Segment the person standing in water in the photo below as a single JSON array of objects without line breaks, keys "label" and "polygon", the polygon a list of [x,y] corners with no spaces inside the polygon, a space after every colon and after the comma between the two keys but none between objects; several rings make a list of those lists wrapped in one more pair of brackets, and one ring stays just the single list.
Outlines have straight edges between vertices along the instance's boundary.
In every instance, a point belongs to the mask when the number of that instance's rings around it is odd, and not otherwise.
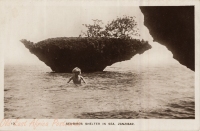
[{"label": "person standing in water", "polygon": [[73,69],[72,72],[74,74],[69,80],[67,83],[68,83],[72,80],[74,81],[72,82],[76,85],[77,84],[81,84],[81,80],[86,84],[87,84],[83,77],[79,74],[81,74],[81,69],[77,67]]}]

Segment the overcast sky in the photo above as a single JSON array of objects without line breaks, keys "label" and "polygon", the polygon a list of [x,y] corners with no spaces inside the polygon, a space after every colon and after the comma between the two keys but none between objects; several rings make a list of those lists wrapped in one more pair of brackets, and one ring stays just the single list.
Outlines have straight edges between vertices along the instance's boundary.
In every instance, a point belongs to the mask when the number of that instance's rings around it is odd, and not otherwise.
[{"label": "overcast sky", "polygon": [[28,3],[24,4],[9,6],[2,8],[0,14],[3,19],[1,21],[1,28],[0,32],[2,37],[1,40],[4,45],[3,52],[4,50],[4,60],[6,64],[44,64],[36,56],[30,53],[20,41],[21,39],[25,39],[29,40],[33,42],[37,42],[49,38],[60,37],[79,36],[80,32],[85,28],[81,24],[87,24],[92,23],[92,19],[98,19],[102,20],[106,24],[107,22],[124,15],[131,16],[135,16],[138,23],[138,27],[140,31],[141,38],[149,41],[153,48],[142,55],[137,55],[134,59],[134,61],[140,60],[149,63],[158,63],[163,62],[167,63],[174,62],[174,60],[172,57],[172,53],[170,52],[163,46],[153,42],[147,28],[143,24],[144,17],[139,8],[140,7],[128,6],[73,6],[59,5],[37,4]]}]

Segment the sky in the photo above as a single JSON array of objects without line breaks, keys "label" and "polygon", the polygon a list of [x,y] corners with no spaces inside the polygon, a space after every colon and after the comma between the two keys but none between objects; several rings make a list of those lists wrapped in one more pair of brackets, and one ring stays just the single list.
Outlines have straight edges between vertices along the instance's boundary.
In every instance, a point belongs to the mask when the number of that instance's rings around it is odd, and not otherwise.
[{"label": "sky", "polygon": [[62,5],[34,4],[30,3],[26,4],[21,4],[8,6],[4,6],[4,8],[1,8],[1,15],[3,18],[0,22],[2,28],[0,32],[2,37],[1,38],[1,43],[3,43],[3,47],[1,51],[3,51],[4,55],[4,60],[5,64],[44,64],[35,55],[31,54],[27,48],[19,41],[22,39],[26,39],[31,41],[35,43],[44,40],[48,38],[63,37],[79,36],[80,32],[85,29],[81,24],[91,24],[93,19],[100,19],[106,24],[107,22],[122,16],[124,15],[131,16],[135,16],[137,21],[140,32],[140,39],[143,39],[149,41],[153,48],[147,51],[141,55],[136,55],[132,60],[131,58],[132,63],[139,61],[145,64],[175,63],[176,62],[173,58],[172,52],[168,51],[166,47],[159,44],[160,43],[153,42],[153,39],[148,30],[143,24],[144,17],[139,8],[140,7],[130,6],[80,6],[82,5],[76,6],[74,5],[70,6]]}]

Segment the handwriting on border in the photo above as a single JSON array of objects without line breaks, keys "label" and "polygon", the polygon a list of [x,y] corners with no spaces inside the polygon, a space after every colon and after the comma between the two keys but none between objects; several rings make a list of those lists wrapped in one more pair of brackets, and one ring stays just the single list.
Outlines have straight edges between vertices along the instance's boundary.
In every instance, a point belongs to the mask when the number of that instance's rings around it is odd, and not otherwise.
[{"label": "handwriting on border", "polygon": [[0,127],[12,127],[10,126],[19,127],[29,127],[35,129],[41,127],[56,127],[73,126],[81,126],[83,125],[88,126],[93,125],[91,126],[96,125],[134,125],[134,123],[124,123],[120,122],[116,123],[112,122],[106,122],[108,123],[104,122],[100,123],[101,122],[82,122],[79,120],[78,120],[74,122],[70,122],[66,120],[63,120],[55,119],[50,122],[48,120],[48,122],[44,120],[38,119],[29,120],[28,122],[28,120],[18,119],[2,119],[0,123]]}]

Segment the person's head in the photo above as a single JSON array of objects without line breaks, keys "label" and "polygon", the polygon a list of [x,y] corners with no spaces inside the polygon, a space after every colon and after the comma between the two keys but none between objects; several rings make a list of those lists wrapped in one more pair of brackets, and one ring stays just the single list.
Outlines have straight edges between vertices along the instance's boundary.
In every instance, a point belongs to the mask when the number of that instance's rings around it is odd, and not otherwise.
[{"label": "person's head", "polygon": [[72,70],[72,74],[73,73],[76,75],[80,75],[81,73],[81,69],[77,67],[76,67]]}]

